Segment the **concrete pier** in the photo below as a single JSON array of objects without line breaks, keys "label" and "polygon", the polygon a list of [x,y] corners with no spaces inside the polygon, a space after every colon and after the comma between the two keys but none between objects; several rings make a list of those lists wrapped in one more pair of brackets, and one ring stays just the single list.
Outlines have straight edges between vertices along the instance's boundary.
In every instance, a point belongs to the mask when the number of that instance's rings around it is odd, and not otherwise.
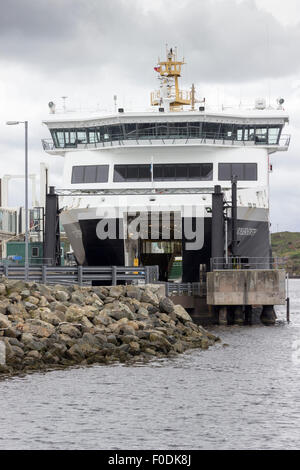
[{"label": "concrete pier", "polygon": [[207,305],[219,306],[219,324],[228,324],[228,308],[233,306],[233,323],[241,325],[245,323],[251,323],[252,319],[252,306],[264,306],[260,318],[262,323],[270,325],[275,323],[276,317],[274,309],[274,305],[284,305],[286,296],[285,289],[285,270],[270,269],[260,270],[236,269],[234,270],[217,270],[207,273]]}]

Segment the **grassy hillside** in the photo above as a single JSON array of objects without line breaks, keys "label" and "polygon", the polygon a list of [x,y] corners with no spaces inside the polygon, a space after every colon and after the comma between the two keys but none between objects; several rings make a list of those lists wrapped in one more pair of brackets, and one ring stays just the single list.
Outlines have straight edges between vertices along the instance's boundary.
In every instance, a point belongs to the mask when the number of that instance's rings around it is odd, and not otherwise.
[{"label": "grassy hillside", "polygon": [[274,257],[285,257],[288,259],[286,268],[290,275],[296,276],[300,276],[300,232],[280,232],[272,234],[272,248]]}]

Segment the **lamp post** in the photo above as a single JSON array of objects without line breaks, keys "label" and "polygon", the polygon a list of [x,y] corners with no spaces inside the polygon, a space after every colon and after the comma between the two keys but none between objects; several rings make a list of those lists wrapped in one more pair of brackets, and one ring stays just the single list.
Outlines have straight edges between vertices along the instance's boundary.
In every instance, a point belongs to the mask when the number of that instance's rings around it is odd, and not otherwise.
[{"label": "lamp post", "polygon": [[24,124],[25,128],[25,281],[28,281],[29,277],[29,241],[28,212],[28,121],[9,121],[5,124],[9,125],[13,125]]}]

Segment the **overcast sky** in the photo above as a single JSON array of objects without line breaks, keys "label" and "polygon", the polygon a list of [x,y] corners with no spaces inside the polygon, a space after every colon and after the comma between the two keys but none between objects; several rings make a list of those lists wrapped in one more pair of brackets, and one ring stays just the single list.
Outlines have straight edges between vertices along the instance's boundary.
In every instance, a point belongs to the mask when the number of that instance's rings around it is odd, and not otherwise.
[{"label": "overcast sky", "polygon": [[[133,109],[148,106],[150,91],[158,86],[153,68],[159,55],[163,57],[166,42],[171,46],[177,46],[179,55],[183,54],[187,63],[181,84],[187,88],[194,82],[199,96],[205,96],[209,105],[252,103],[258,97],[271,98],[271,105],[280,95],[286,99],[285,106],[290,115],[290,124],[284,131],[293,135],[288,153],[280,152],[271,157],[274,170],[271,176],[271,217],[273,230],[300,230],[300,53],[300,0],[182,0],[178,2],[161,0],[0,0],[0,177],[7,173],[22,174],[24,142],[22,126],[7,127],[6,120],[29,120],[30,173],[39,172],[39,162],[44,161],[50,165],[50,183],[60,187],[63,158],[49,156],[42,151],[41,138],[49,136],[47,128],[40,123],[48,114],[47,103],[51,100],[61,106],[63,96],[67,96],[66,104],[69,109],[99,108],[105,110],[113,109],[113,95],[118,94],[118,105]],[[21,181],[12,183],[11,204],[20,203]]]}]

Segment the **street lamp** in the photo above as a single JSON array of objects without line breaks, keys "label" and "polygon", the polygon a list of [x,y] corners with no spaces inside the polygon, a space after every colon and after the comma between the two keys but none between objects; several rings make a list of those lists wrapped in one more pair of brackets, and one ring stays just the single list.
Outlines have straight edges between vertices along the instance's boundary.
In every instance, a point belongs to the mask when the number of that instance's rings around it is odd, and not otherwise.
[{"label": "street lamp", "polygon": [[24,124],[25,128],[25,281],[28,281],[29,277],[29,241],[28,212],[28,121],[7,121],[6,124],[9,125],[13,125]]}]

